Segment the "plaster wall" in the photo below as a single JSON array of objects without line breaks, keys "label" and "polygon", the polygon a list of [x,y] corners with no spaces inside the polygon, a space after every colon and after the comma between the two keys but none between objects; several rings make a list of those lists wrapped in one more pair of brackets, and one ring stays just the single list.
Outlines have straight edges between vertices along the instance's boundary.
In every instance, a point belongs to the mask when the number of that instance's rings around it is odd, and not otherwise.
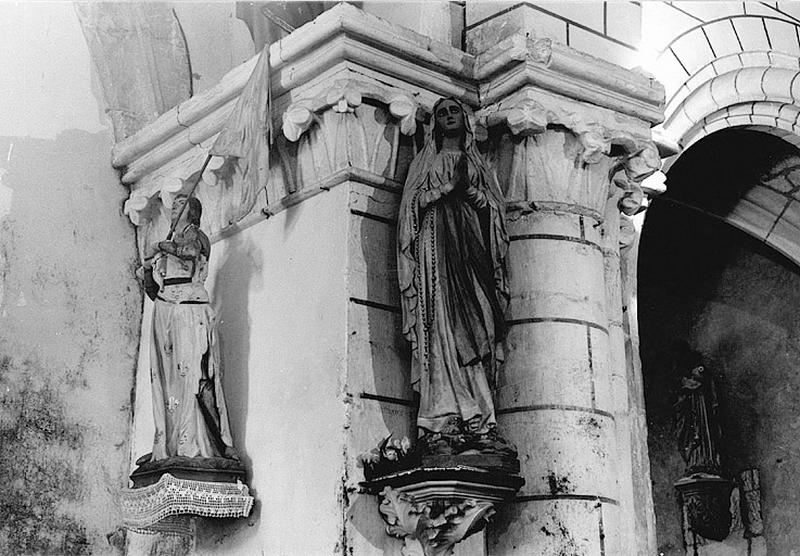
[{"label": "plaster wall", "polygon": [[121,522],[115,497],[127,474],[131,391],[138,339],[141,297],[132,273],[135,263],[134,229],[120,211],[126,193],[110,165],[111,131],[95,88],[88,49],[71,3],[5,4],[0,4],[0,65],[4,70],[0,95],[0,446],[0,554],[86,554],[110,551],[106,538]]}]

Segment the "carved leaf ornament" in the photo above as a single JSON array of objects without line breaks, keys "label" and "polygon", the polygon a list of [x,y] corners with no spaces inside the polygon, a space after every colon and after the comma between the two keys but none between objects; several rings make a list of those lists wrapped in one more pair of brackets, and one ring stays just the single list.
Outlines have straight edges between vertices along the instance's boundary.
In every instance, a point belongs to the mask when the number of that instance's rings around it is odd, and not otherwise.
[{"label": "carved leaf ornament", "polygon": [[387,524],[386,529],[388,534],[397,538],[405,539],[406,545],[403,554],[413,554],[409,540],[415,540],[419,542],[424,556],[448,556],[452,554],[454,545],[469,536],[483,529],[495,512],[493,503],[483,500],[456,498],[449,500],[440,500],[416,502],[412,496],[387,487],[381,492],[381,502],[379,510]]},{"label": "carved leaf ornament", "polygon": [[282,116],[284,136],[291,142],[297,142],[300,138],[314,123],[320,121],[318,114],[330,108],[334,112],[341,114],[352,114],[362,103],[366,96],[387,105],[391,114],[400,121],[400,132],[406,135],[412,135],[417,131],[416,122],[419,105],[409,94],[353,80],[337,81],[333,88],[322,94],[315,97],[298,101],[290,105]]},{"label": "carved leaf ornament", "polygon": [[539,103],[528,100],[509,110],[506,115],[506,122],[510,131],[515,135],[527,135],[544,132],[548,123],[548,119],[546,111]]}]

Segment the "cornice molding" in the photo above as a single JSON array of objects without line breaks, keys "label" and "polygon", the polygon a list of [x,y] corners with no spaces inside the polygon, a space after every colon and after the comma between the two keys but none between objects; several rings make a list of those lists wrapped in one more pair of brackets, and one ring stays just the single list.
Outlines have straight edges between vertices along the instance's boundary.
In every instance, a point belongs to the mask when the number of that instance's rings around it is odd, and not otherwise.
[{"label": "cornice molding", "polygon": [[[279,99],[285,95],[292,96],[337,66],[346,71],[354,67],[362,67],[399,80],[407,87],[429,91],[430,104],[436,96],[453,95],[465,100],[471,105],[477,105],[477,91],[471,79],[474,57],[456,49],[367,14],[347,3],[338,5],[270,47],[270,84],[276,107],[290,103],[293,99]],[[133,184],[149,172],[219,133],[257,62],[258,55],[228,73],[217,86],[176,106],[135,135],[117,144],[112,150],[112,165],[124,169],[122,179],[124,184]]]},{"label": "cornice molding", "polygon": [[474,78],[480,83],[480,98],[483,106],[491,104],[526,86],[531,85],[564,97],[581,101],[640,119],[653,125],[662,122],[665,100],[664,87],[653,77],[639,71],[626,69],[549,39],[530,39],[522,35],[514,35],[502,41],[476,58]]},{"label": "cornice molding", "polygon": [[[277,113],[272,116],[277,120],[282,117],[283,108],[301,98],[318,93],[319,81],[357,76],[403,89],[427,110],[438,96],[455,96],[475,108],[492,104],[529,85],[560,96],[630,116],[648,124],[661,122],[664,100],[664,88],[651,77],[613,65],[547,39],[531,40],[521,35],[512,36],[477,57],[389,23],[347,4],[339,4],[270,47],[271,85]],[[112,165],[123,169],[122,183],[132,185],[154,170],[211,139],[223,126],[257,61],[256,56],[227,74],[217,86],[178,105],[135,135],[117,144],[112,153]]]}]

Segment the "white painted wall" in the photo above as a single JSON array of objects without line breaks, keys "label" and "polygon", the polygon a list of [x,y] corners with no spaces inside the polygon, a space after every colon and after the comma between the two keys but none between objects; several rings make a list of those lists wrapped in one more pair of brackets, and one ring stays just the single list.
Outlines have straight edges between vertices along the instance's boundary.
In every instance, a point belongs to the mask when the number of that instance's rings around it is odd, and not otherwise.
[{"label": "white painted wall", "polygon": [[[250,518],[220,522],[204,521],[198,526],[198,554],[234,554],[271,554],[292,555],[333,554],[341,539],[342,515],[340,491],[344,466],[345,414],[343,395],[346,360],[347,303],[346,270],[347,259],[348,189],[342,185],[295,206],[212,246],[208,284],[218,316],[222,353],[224,387],[235,444],[249,472],[249,484],[257,502]],[[152,440],[152,419],[146,393],[139,399],[137,391],[136,456],[149,452]],[[149,385],[149,362],[143,355],[137,383]]]}]

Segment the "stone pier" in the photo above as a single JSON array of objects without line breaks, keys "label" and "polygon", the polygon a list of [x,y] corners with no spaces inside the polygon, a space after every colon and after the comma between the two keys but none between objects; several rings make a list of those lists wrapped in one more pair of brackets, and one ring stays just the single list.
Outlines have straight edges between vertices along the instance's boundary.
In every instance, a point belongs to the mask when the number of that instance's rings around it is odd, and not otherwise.
[{"label": "stone pier", "polygon": [[[535,191],[538,204],[558,204],[557,211],[543,207],[533,212],[512,211],[509,215],[509,275],[512,298],[508,317],[509,329],[506,366],[498,390],[499,425],[519,447],[523,474],[527,483],[512,513],[511,531],[496,539],[495,552],[503,554],[513,546],[530,553],[550,554],[566,544],[578,554],[601,554],[604,546],[615,543],[619,506],[615,472],[616,448],[609,332],[605,298],[604,261],[601,225],[609,163],[585,164],[581,158],[583,149],[572,132],[552,130],[532,139],[529,164],[537,166],[543,182]],[[563,181],[547,183],[547,176],[562,176]]]},{"label": "stone pier", "polygon": [[[518,446],[525,485],[517,501],[498,514],[487,531],[456,545],[456,554],[649,554],[647,536],[637,529],[635,499],[648,503],[649,490],[634,488],[630,446],[647,447],[629,424],[632,364],[624,349],[627,336],[620,283],[621,201],[636,197],[637,182],[658,164],[649,128],[662,117],[663,89],[653,80],[552,41],[511,34],[482,52],[470,54],[393,25],[342,3],[270,47],[270,82],[273,98],[273,126],[281,133],[270,149],[269,180],[254,192],[229,165],[215,160],[202,175],[196,194],[204,204],[203,225],[214,245],[208,278],[218,310],[234,440],[243,455],[256,505],[247,523],[198,523],[196,544],[200,552],[221,542],[239,552],[399,554],[403,543],[387,535],[374,496],[361,490],[357,458],[387,436],[414,435],[415,402],[409,382],[410,350],[401,335],[395,256],[396,219],[404,178],[437,98],[452,95],[473,109],[481,146],[496,169],[508,203],[510,304],[506,362],[496,385],[500,432]],[[228,74],[218,86],[185,102],[115,148],[114,159],[132,193],[124,209],[138,229],[140,246],[165,234],[168,203],[198,177],[203,160],[257,61],[253,59]],[[146,358],[139,368],[132,460],[149,450],[151,439]],[[243,209],[241,202],[255,194],[255,205]]]},{"label": "stone pier", "polygon": [[636,486],[632,450],[646,450],[646,437],[631,426],[631,391],[641,385],[629,375],[637,370],[625,348],[630,331],[623,317],[626,303],[622,291],[620,246],[629,241],[627,214],[635,213],[643,196],[638,183],[660,166],[657,150],[650,140],[649,125],[658,118],[659,86],[645,75],[627,71],[546,39],[533,40],[516,35],[478,55],[477,73],[500,57],[499,49],[526,62],[488,77],[480,113],[501,183],[506,187],[510,247],[508,261],[511,297],[505,367],[497,383],[498,424],[505,435],[518,446],[525,484],[514,506],[501,515],[489,535],[489,553],[574,554],[589,555],[650,554],[648,524],[636,519],[636,512],[648,506],[649,493]]}]

